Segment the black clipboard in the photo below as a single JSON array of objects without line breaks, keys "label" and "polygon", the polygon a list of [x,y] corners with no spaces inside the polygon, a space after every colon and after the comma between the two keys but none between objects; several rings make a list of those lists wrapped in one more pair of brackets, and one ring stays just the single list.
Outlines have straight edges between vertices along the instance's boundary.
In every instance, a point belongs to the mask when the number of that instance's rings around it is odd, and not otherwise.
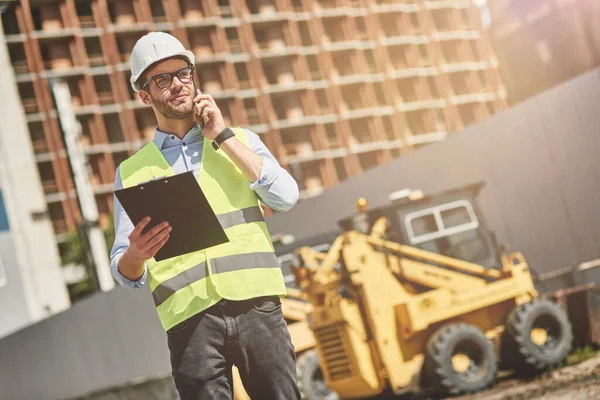
[{"label": "black clipboard", "polygon": [[227,236],[201,189],[193,172],[189,171],[181,174],[157,179],[124,189],[116,190],[114,193],[135,227],[145,216],[150,216],[151,220],[142,233],[167,220],[172,228],[169,239],[156,254],[154,260],[159,261],[215,246],[229,241]]}]

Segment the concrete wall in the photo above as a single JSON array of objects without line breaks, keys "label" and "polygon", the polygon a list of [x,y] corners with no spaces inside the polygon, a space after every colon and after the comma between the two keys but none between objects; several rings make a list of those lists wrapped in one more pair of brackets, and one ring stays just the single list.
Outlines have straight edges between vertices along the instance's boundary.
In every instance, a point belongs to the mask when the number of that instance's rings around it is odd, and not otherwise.
[{"label": "concrete wall", "polygon": [[165,378],[159,378],[141,382],[136,382],[125,386],[115,387],[110,389],[92,393],[74,398],[68,400],[149,400],[153,399],[160,400],[180,400],[173,380],[171,376]]},{"label": "concrete wall", "polygon": [[387,204],[387,194],[402,188],[420,189],[427,193],[434,193],[458,186],[480,181],[488,182],[479,199],[487,220],[501,242],[509,243],[514,251],[522,251],[532,267],[543,272],[600,257],[600,156],[600,69],[589,73],[498,114],[457,134],[450,135],[446,140],[425,147],[375,168],[283,213],[273,215],[267,222],[272,234],[289,232],[299,239],[336,229],[338,219],[355,211],[355,199],[362,196],[367,198],[371,206]]},{"label": "concrete wall", "polygon": [[[48,219],[34,220],[33,214],[46,212],[46,204],[31,143],[26,119],[20,100],[15,77],[9,59],[2,26],[0,21],[0,87],[2,91],[2,105],[0,109],[0,185],[2,189],[14,250],[9,252],[8,247],[3,247],[3,251],[7,251],[6,257],[10,259],[10,268],[13,276],[19,275],[19,279],[9,280],[9,285],[20,285],[21,289],[15,288],[9,303],[2,303],[2,308],[6,304],[26,306],[27,319],[36,321],[66,309],[71,305],[60,265],[60,261],[51,223]],[[6,310],[0,313],[0,334],[16,329],[19,325],[14,318],[6,316]]]},{"label": "concrete wall", "polygon": [[[149,290],[143,289],[134,291],[120,287],[110,292],[101,293],[76,304],[66,312],[56,315],[0,340],[0,400],[34,400],[67,399],[111,388],[122,387],[148,380],[169,378],[171,372],[166,337],[157,317]],[[164,397],[153,397],[158,400]]]}]

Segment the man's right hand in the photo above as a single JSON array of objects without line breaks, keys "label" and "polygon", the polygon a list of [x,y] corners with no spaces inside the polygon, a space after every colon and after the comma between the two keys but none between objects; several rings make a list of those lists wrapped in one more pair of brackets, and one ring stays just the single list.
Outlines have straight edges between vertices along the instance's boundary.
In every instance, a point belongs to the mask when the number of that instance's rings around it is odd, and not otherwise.
[{"label": "man's right hand", "polygon": [[142,235],[142,232],[151,220],[149,216],[140,221],[135,227],[129,236],[130,245],[119,260],[118,265],[119,272],[126,278],[132,281],[138,280],[143,275],[144,271],[145,261],[153,257],[164,245],[168,241],[172,227],[167,222],[163,222]]}]

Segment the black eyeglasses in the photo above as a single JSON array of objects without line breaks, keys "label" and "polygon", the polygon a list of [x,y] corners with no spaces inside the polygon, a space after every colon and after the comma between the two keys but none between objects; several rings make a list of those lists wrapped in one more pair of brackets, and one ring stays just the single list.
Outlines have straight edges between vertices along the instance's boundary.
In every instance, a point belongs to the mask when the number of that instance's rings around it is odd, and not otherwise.
[{"label": "black eyeglasses", "polygon": [[190,83],[193,79],[193,66],[189,66],[174,72],[168,73],[164,73],[153,76],[142,85],[142,89],[145,89],[148,84],[152,81],[156,82],[157,87],[161,89],[165,89],[171,86],[173,78],[175,76],[183,83]]}]

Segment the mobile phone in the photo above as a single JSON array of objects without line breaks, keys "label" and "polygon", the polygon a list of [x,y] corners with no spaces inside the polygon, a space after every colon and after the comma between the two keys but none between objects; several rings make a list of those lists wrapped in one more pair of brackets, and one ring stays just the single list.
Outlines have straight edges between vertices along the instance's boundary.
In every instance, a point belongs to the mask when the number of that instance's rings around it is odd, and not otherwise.
[{"label": "mobile phone", "polygon": [[[201,129],[205,127],[206,123],[205,116],[203,115],[203,111],[202,109],[200,116],[200,120],[199,124]],[[197,90],[195,79],[193,80],[194,88],[194,97],[196,96]]]}]

